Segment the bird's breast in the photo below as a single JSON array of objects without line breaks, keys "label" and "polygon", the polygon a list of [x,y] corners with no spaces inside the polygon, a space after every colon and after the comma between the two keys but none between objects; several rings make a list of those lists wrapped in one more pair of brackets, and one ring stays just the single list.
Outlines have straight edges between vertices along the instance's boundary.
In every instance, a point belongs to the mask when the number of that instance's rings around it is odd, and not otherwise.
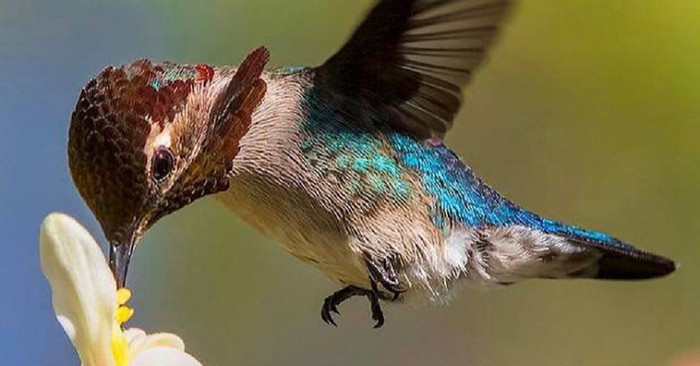
[{"label": "bird's breast", "polygon": [[231,178],[231,186],[226,192],[219,194],[218,198],[230,209],[256,229],[281,244],[284,249],[299,259],[316,267],[333,279],[345,283],[349,283],[358,278],[364,279],[363,270],[354,260],[355,257],[348,243],[349,239],[345,225],[340,219],[326,209],[306,191],[297,187],[293,184],[280,184],[279,177],[275,178],[255,175],[240,175]]},{"label": "bird's breast", "polygon": [[259,231],[277,241],[289,252],[298,258],[319,268],[331,278],[348,283],[361,275],[364,280],[363,268],[357,263],[348,243],[348,223],[343,208],[344,204],[339,201],[328,175],[318,169],[304,152],[302,147],[307,136],[303,129],[304,123],[303,112],[301,108],[304,88],[302,84],[290,78],[272,78],[268,81],[268,92],[254,116],[249,132],[241,139],[239,155],[235,159],[229,189],[216,197],[229,208]]}]

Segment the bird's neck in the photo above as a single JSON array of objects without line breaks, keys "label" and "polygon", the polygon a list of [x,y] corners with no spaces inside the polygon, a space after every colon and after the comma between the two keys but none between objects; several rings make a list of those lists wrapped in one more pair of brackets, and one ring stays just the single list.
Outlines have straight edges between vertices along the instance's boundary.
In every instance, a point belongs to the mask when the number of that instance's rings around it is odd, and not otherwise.
[{"label": "bird's neck", "polygon": [[239,153],[234,162],[234,174],[244,172],[253,173],[269,163],[267,160],[292,147],[298,139],[298,126],[303,119],[302,100],[304,93],[310,86],[309,78],[302,73],[296,73],[284,75],[274,72],[264,74],[263,78],[267,85],[267,91],[263,100],[253,114],[250,129],[241,140]]}]

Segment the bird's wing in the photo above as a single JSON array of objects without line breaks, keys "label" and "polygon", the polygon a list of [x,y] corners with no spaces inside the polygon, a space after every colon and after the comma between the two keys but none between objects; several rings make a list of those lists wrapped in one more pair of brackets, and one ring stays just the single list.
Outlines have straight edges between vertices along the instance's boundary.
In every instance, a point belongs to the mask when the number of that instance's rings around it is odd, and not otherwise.
[{"label": "bird's wing", "polygon": [[339,93],[354,97],[360,97],[382,113],[387,112],[393,114],[388,122],[395,128],[419,139],[434,137],[442,138],[451,126],[454,117],[461,105],[461,87],[467,84],[476,68],[480,65],[500,26],[514,0],[380,0],[340,51],[315,70],[320,81]]}]

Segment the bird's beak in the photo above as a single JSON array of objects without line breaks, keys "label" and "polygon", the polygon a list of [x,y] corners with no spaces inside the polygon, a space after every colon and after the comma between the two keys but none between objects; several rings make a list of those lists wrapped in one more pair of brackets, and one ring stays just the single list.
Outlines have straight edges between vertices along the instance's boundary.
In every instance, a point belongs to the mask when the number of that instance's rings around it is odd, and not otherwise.
[{"label": "bird's beak", "polygon": [[135,244],[135,240],[133,239],[122,243],[110,243],[109,260],[109,264],[117,283],[117,288],[121,288],[125,287],[128,268]]}]

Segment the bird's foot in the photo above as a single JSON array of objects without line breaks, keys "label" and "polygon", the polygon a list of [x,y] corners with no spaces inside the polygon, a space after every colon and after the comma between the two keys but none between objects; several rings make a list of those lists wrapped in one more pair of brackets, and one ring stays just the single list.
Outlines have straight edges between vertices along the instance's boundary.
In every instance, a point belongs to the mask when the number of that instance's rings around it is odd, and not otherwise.
[{"label": "bird's foot", "polygon": [[337,307],[346,300],[354,296],[364,295],[367,290],[354,286],[347,286],[342,289],[325,298],[322,308],[321,315],[322,320],[328,324],[335,326],[337,326],[333,318],[331,313],[340,314]]},{"label": "bird's foot", "polygon": [[372,289],[369,290],[354,286],[348,286],[334,293],[326,298],[322,307],[321,316],[322,320],[328,324],[336,326],[332,313],[340,314],[337,307],[346,300],[354,296],[366,296],[370,303],[372,318],[376,322],[374,328],[380,328],[384,323],[385,319],[379,302],[380,296],[379,291],[378,293],[376,282],[372,281]]},{"label": "bird's foot", "polygon": [[[377,282],[381,284],[386,290],[392,293],[391,301],[394,301],[398,299],[401,294],[406,291],[400,286],[400,282],[397,276],[393,261],[389,258],[375,259],[371,258],[369,255],[365,255],[365,262],[370,274],[370,279],[375,287]],[[375,288],[375,292],[379,293]]]}]

